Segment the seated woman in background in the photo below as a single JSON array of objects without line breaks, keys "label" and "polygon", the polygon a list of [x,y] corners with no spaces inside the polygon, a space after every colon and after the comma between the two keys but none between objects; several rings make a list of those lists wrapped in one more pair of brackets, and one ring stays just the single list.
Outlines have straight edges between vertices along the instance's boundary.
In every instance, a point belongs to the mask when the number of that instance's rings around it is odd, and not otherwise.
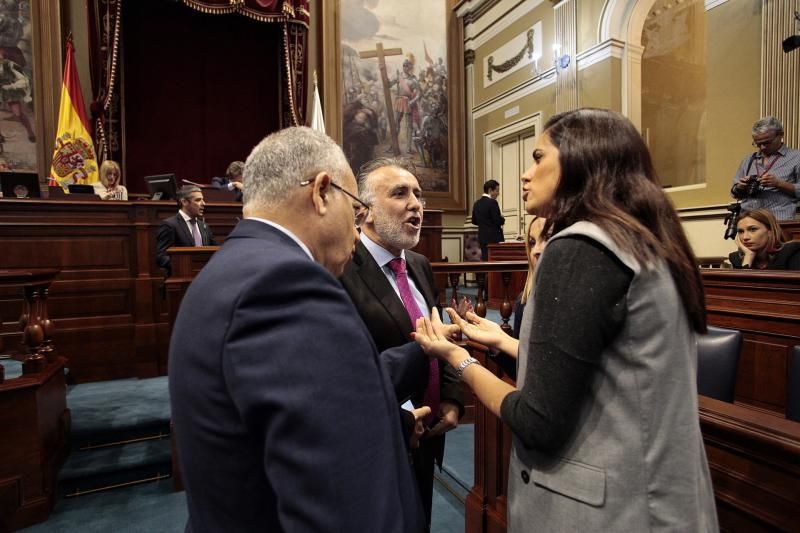
[{"label": "seated woman in background", "polygon": [[528,270],[525,285],[515,304],[514,311],[513,337],[518,338],[521,325],[522,317],[526,303],[530,298],[533,290],[535,268],[539,258],[544,248],[546,241],[541,235],[545,222],[545,218],[534,216],[529,225],[528,229],[527,238],[525,242],[526,255],[528,262]]},{"label": "seated woman in background", "polygon": [[95,192],[102,200],[117,200],[128,201],[128,190],[120,183],[121,173],[118,163],[112,160],[106,160],[101,164],[99,172],[100,178],[100,182],[94,184]]},{"label": "seated woman in background", "polygon": [[800,241],[786,242],[781,227],[770,210],[766,209],[742,210],[737,223],[737,235],[736,240],[739,250],[730,254],[728,260],[733,268],[769,269],[776,270],[800,270]]}]

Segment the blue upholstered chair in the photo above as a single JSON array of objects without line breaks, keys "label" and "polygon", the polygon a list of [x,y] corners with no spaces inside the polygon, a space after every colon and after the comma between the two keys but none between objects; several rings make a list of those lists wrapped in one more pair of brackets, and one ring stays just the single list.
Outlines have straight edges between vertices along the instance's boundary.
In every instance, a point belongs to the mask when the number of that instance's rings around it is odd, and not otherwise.
[{"label": "blue upholstered chair", "polygon": [[742,340],[742,335],[740,331],[708,326],[708,334],[697,336],[698,355],[697,378],[698,393],[708,397],[727,402],[733,402]]},{"label": "blue upholstered chair", "polygon": [[787,384],[786,418],[792,420],[800,422],[800,346],[794,346],[789,353],[789,363],[788,365],[789,373]]}]

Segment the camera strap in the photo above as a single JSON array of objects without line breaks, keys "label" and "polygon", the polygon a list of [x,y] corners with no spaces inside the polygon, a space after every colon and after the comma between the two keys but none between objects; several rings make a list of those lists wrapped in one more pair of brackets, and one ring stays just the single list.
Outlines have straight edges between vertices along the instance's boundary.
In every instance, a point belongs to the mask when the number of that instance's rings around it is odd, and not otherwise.
[{"label": "camera strap", "polygon": [[776,152],[775,156],[771,162],[765,167],[761,173],[759,173],[759,165],[757,161],[756,165],[756,174],[760,177],[764,175],[771,170],[771,169],[777,161],[781,154],[777,152]]},{"label": "camera strap", "polygon": [[748,162],[747,168],[744,174],[745,176],[749,176],[752,165],[759,153],[760,152],[756,151],[751,156]]}]

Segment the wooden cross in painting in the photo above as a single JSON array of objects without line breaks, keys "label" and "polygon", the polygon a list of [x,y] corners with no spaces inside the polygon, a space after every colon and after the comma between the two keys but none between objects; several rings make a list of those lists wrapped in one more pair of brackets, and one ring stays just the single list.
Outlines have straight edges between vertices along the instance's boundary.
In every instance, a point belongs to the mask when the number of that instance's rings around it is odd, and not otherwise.
[{"label": "wooden cross in painting", "polygon": [[390,91],[390,84],[386,68],[385,56],[391,56],[402,55],[402,48],[396,48],[384,49],[382,42],[377,42],[375,51],[371,51],[359,52],[359,58],[364,59],[377,58],[383,86],[385,102],[390,129],[391,134],[392,150],[395,156],[400,155],[400,151],[398,139],[398,133],[395,122],[394,108]]}]

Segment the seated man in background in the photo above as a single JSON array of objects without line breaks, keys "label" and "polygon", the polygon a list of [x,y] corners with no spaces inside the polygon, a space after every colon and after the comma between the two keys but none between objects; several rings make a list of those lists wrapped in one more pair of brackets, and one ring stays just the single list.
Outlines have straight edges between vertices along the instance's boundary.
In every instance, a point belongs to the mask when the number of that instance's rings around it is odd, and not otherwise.
[{"label": "seated man in background", "polygon": [[753,145],[758,150],[743,159],[734,177],[731,195],[741,201],[743,210],[770,209],[777,220],[790,220],[794,218],[798,199],[800,195],[800,150],[788,148],[783,142],[784,129],[782,124],[776,117],[768,116],[757,121],[752,128]]},{"label": "seated man in background", "polygon": [[[411,251],[419,242],[423,216],[422,192],[411,162],[397,158],[379,158],[364,165],[359,176],[359,190],[361,198],[369,206],[353,259],[346,267],[341,281],[357,308],[379,350],[401,345],[407,342],[419,316],[430,316],[430,309],[437,304],[437,293],[429,261],[422,255]],[[424,381],[411,397],[414,406],[428,405],[434,412],[424,421],[428,430],[412,453],[415,474],[425,510],[428,528],[431,518],[434,464],[441,464],[444,452],[444,433],[456,427],[464,411],[460,382],[452,369],[433,358],[429,364],[427,387]]]},{"label": "seated man in background", "polygon": [[233,161],[227,168],[225,177],[216,177],[212,178],[212,185],[219,189],[233,191],[235,201],[241,202],[243,198],[243,189],[242,176],[244,167],[244,163],[241,161]]},{"label": "seated man in background", "polygon": [[213,246],[217,245],[210,227],[203,221],[202,217],[204,212],[205,204],[201,188],[194,186],[183,186],[178,193],[178,200],[180,204],[180,209],[176,215],[162,221],[159,227],[157,235],[157,252],[156,256],[158,265],[167,270],[167,276],[171,276],[171,264],[167,249],[174,246],[190,247],[195,246]]},{"label": "seated man in background", "polygon": [[188,531],[420,532],[423,528],[422,512],[400,427],[397,396],[416,389],[425,376],[428,359],[412,342],[379,354],[361,318],[337,279],[350,259],[363,217],[354,177],[340,148],[324,134],[305,127],[284,129],[267,137],[250,153],[245,166],[244,218],[191,284],[181,304],[170,343],[169,372],[172,418],[189,511]]}]

